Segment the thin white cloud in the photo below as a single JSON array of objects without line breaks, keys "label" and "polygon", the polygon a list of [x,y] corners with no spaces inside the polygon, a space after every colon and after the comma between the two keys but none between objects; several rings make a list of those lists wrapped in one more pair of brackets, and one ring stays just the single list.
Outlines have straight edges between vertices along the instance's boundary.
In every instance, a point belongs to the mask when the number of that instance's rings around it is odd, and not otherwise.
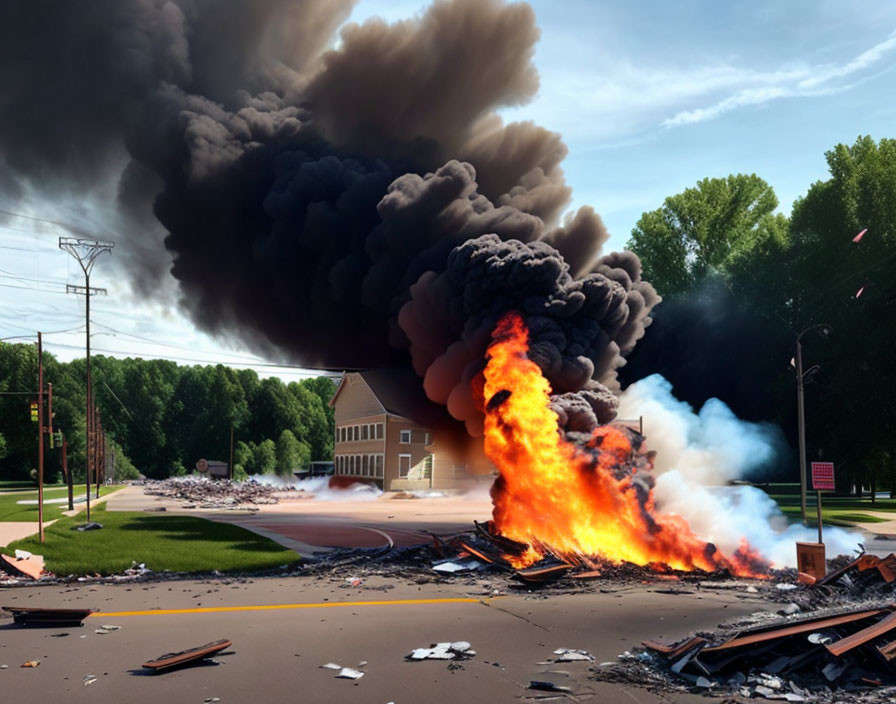
[{"label": "thin white cloud", "polygon": [[839,81],[871,68],[896,47],[896,31],[885,40],[877,44],[842,66],[828,64],[795,71],[777,72],[770,74],[752,74],[753,79],[758,78],[762,84],[745,87],[707,107],[680,111],[660,123],[664,127],[675,127],[708,121],[739,108],[750,105],[758,105],[782,98],[805,97],[834,94],[850,89],[856,83],[844,83]]}]

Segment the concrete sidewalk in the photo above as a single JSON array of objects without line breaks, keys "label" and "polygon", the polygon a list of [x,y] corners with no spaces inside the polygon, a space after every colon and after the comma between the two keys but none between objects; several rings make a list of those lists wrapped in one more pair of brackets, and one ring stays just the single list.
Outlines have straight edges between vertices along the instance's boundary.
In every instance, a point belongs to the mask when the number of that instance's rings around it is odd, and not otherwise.
[{"label": "concrete sidewalk", "polygon": [[[40,530],[36,521],[29,521],[27,522],[0,522],[0,547],[4,547],[15,541],[37,534]],[[53,524],[56,520],[44,522],[44,529]]]}]

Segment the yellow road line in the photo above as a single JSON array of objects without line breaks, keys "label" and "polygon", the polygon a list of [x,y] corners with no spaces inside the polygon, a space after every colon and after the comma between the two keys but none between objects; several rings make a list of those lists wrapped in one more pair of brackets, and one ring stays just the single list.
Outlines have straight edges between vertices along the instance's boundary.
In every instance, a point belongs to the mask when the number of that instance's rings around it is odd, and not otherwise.
[{"label": "yellow road line", "polygon": [[482,599],[472,598],[435,598],[431,599],[414,599],[378,601],[332,602],[289,604],[257,605],[208,607],[180,609],[163,609],[109,612],[102,611],[91,614],[92,617],[110,618],[114,617],[170,615],[212,613],[280,610],[342,607],[354,607],[437,604],[480,603]]}]

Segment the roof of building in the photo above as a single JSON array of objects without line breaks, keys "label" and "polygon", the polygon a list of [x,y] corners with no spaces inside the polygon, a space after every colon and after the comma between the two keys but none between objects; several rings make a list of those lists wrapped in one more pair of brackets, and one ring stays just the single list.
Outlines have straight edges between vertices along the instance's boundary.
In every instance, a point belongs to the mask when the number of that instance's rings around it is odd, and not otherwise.
[{"label": "roof of building", "polygon": [[[412,369],[394,368],[388,368],[354,372],[362,378],[388,413],[405,418],[427,428],[442,427],[452,422],[445,408],[429,399],[423,389],[423,381]],[[348,372],[343,378],[329,404],[334,405],[345,382]]]}]

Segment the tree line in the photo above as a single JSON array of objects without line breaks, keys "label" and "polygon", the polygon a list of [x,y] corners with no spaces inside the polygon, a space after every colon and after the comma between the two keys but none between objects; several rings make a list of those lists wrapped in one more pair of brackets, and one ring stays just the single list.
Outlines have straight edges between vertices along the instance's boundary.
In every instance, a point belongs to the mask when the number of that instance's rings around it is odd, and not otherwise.
[{"label": "tree line", "polygon": [[[896,328],[896,140],[861,137],[852,145],[839,144],[826,154],[830,178],[814,183],[794,204],[789,218],[777,212],[778,200],[771,186],[755,174],[704,179],[685,191],[666,199],[660,208],[642,214],[627,246],[640,256],[645,276],[665,299],[654,311],[654,323],[622,372],[627,383],[653,371],[664,373],[684,400],[698,406],[711,396],[719,397],[745,418],[779,422],[796,447],[796,411],[795,342],[801,333],[805,389],[807,459],[835,461],[840,491],[896,487],[896,457],[894,453],[894,368],[892,362]],[[823,324],[831,327],[831,335],[818,335]],[[795,453],[789,467],[797,466]]]},{"label": "tree line", "polygon": [[[95,356],[91,358],[94,399],[115,460],[118,478],[136,477],[138,473],[154,479],[191,473],[198,459],[229,461],[231,428],[234,434],[234,470],[237,477],[253,474],[288,474],[312,460],[331,458],[333,439],[333,414],[328,402],[335,390],[334,380],[324,376],[286,383],[275,377],[261,379],[254,370],[239,370],[223,366],[180,366],[171,361]],[[34,344],[0,344],[0,479],[28,479],[37,464],[37,424],[30,420],[29,403],[36,398],[37,384],[37,353]],[[53,385],[54,430],[62,430],[68,443],[68,464],[77,480],[85,479],[85,359],[62,363],[51,354],[44,353],[44,379]],[[49,480],[58,480],[61,474],[61,451],[47,447],[44,469]]]}]

